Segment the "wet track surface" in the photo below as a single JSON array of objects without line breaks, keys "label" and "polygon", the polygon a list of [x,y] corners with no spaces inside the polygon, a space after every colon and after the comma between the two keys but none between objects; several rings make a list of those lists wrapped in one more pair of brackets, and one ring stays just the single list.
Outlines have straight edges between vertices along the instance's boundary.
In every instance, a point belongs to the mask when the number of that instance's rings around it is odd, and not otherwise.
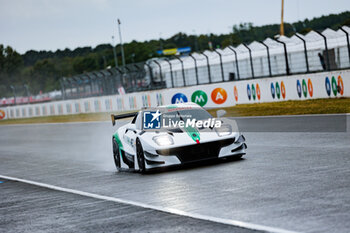
[{"label": "wet track surface", "polygon": [[[136,173],[115,172],[111,148],[111,135],[114,130],[109,122],[92,123],[0,126],[0,174],[118,198],[220,218],[236,220],[295,231],[312,232],[347,232],[350,228],[350,149],[349,116],[339,116],[239,118],[238,122],[245,134],[248,146],[248,154],[241,160],[194,166],[158,173],[143,175]],[[106,231],[113,229],[113,219],[121,213],[117,204],[106,204],[86,198],[15,183],[4,189],[10,180],[0,184],[0,215],[12,207],[6,205],[12,197],[19,206],[26,203],[27,191],[34,196],[31,203],[34,212],[46,210],[49,206],[42,205],[42,199],[46,200],[51,196],[75,203],[74,208],[64,207],[59,213],[66,215],[75,211],[93,214],[76,216],[73,222],[79,225],[96,215],[96,224],[105,223]],[[188,218],[182,221],[179,217],[176,221],[182,222],[184,229],[172,229],[176,231],[190,231],[187,224],[191,221],[206,225],[210,229],[227,229],[217,224]],[[143,230],[154,231],[167,224],[167,219],[178,218],[175,216],[164,216],[159,218],[159,226]],[[9,222],[0,219],[0,228],[15,229],[16,221]],[[154,221],[154,212],[143,209],[145,218],[141,222]],[[139,231],[137,224],[131,224],[125,231]],[[138,217],[139,207],[126,207]],[[91,202],[94,207],[83,207],[85,202]],[[31,224],[36,224],[34,219],[26,223],[30,229]],[[19,217],[16,211],[12,215],[13,220]],[[346,119],[348,124],[336,124]],[[82,232],[90,229],[81,227]],[[202,231],[198,228],[192,231]]]}]

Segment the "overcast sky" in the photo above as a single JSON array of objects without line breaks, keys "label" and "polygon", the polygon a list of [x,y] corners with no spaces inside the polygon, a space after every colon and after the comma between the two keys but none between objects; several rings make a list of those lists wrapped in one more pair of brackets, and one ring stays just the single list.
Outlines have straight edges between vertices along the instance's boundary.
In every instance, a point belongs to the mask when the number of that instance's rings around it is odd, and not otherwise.
[{"label": "overcast sky", "polygon": [[[38,50],[53,50],[69,48],[73,49],[80,46],[95,46],[102,43],[111,43],[113,34],[119,41],[117,34],[117,17],[121,20],[122,34],[124,43],[133,40],[141,41],[160,38],[167,38],[181,31],[189,34],[228,33],[234,24],[238,24],[242,22],[251,22],[255,25],[274,24],[280,22],[280,14],[281,0],[171,0],[43,0],[0,0],[0,44],[9,45],[21,53],[31,49]],[[339,13],[350,9],[349,0],[285,0],[285,22],[291,22],[326,15],[330,13]]]}]

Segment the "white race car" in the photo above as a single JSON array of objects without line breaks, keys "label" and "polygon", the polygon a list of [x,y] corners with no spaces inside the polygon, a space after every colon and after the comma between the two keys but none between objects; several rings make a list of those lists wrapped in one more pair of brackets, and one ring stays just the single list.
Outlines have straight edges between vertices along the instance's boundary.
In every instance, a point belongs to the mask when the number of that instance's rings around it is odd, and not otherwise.
[{"label": "white race car", "polygon": [[231,157],[239,158],[243,156],[247,147],[245,143],[245,138],[239,131],[235,121],[225,118],[221,118],[225,113],[224,109],[217,112],[218,118],[215,118],[209,113],[198,105],[193,103],[182,103],[180,104],[161,106],[151,110],[142,110],[137,112],[118,115],[112,115],[112,122],[115,126],[115,120],[133,117],[132,121],[118,128],[113,137],[113,153],[115,164],[118,170],[140,171],[142,173],[154,169],[165,167],[174,166],[204,160]]}]

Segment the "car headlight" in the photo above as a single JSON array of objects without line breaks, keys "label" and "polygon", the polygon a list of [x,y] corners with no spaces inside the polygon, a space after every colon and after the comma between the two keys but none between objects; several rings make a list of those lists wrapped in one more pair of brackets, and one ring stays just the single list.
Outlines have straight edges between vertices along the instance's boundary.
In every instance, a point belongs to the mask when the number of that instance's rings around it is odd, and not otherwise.
[{"label": "car headlight", "polygon": [[158,135],[160,136],[155,136],[152,138],[154,142],[160,146],[165,146],[174,144],[174,142],[171,136],[169,135]]},{"label": "car headlight", "polygon": [[220,125],[222,126],[220,127],[215,128],[215,129],[217,133],[220,137],[225,136],[227,136],[231,134],[232,133],[232,129],[231,125],[226,124],[222,124],[224,125]]}]

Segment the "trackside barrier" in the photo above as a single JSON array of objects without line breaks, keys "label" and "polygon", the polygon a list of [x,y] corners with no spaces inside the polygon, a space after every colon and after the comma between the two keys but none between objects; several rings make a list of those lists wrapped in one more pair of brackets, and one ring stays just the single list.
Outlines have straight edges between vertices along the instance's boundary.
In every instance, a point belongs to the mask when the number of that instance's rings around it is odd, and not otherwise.
[{"label": "trackside barrier", "polygon": [[191,86],[183,88],[177,88],[165,89],[120,95],[114,95],[52,102],[37,104],[22,105],[0,108],[0,119],[26,118],[32,117],[60,115],[101,112],[120,112],[132,110],[137,110],[143,107],[155,107],[161,105],[192,101],[204,107],[226,107],[242,104],[294,100],[301,100],[323,98],[350,97],[350,70],[344,70],[340,71],[307,74],[246,80]]}]

